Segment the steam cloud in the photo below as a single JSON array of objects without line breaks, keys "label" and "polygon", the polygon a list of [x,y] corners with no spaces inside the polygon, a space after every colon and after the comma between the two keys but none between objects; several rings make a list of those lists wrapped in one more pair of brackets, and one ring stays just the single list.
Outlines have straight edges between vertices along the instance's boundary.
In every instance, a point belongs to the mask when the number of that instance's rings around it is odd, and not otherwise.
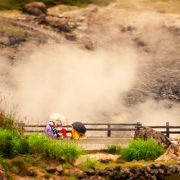
[{"label": "steam cloud", "polygon": [[122,108],[121,99],[123,93],[130,89],[135,82],[136,78],[136,72],[137,58],[136,54],[132,49],[128,48],[118,52],[111,52],[100,50],[92,52],[83,50],[67,45],[59,46],[61,45],[47,45],[39,48],[40,50],[34,52],[12,67],[8,83],[14,86],[8,89],[11,91],[16,103],[18,104],[18,112],[22,115],[26,116],[31,119],[29,123],[46,123],[50,114],[53,113],[63,113],[67,118],[69,123],[78,120],[83,122],[98,121],[110,121],[109,116],[113,113]]}]

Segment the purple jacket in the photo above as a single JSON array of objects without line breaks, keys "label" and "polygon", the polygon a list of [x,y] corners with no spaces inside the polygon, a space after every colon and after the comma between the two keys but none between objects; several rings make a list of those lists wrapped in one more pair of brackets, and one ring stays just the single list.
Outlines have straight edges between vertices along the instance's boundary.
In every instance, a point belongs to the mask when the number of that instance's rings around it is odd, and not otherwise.
[{"label": "purple jacket", "polygon": [[46,128],[46,134],[47,136],[52,138],[55,139],[55,136],[54,136],[52,127],[49,125],[47,125]]}]

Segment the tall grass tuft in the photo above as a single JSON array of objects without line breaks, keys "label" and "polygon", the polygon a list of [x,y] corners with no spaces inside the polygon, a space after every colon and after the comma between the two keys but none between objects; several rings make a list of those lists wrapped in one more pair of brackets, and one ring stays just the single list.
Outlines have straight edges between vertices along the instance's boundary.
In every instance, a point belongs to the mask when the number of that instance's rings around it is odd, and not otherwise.
[{"label": "tall grass tuft", "polygon": [[106,149],[102,150],[104,151],[111,154],[120,154],[122,149],[121,148],[120,146],[116,145],[108,145]]},{"label": "tall grass tuft", "polygon": [[4,114],[2,111],[0,114],[0,128],[5,129],[14,130],[12,131],[17,130],[16,128],[16,124],[13,118]]},{"label": "tall grass tuft", "polygon": [[96,166],[98,162],[96,159],[91,159],[87,158],[86,160],[86,164],[85,162],[87,168],[95,169]]},{"label": "tall grass tuft", "polygon": [[122,155],[125,159],[129,161],[134,160],[146,160],[151,159],[153,160],[157,158],[165,152],[165,149],[158,145],[152,137],[150,140],[139,139],[135,140],[132,141],[126,149],[125,147],[122,151]]},{"label": "tall grass tuft", "polygon": [[83,152],[83,150],[76,145],[69,141],[63,141],[61,142],[57,140],[51,140],[44,135],[39,136],[36,134],[35,134],[30,137],[29,138],[29,148],[31,153],[41,153],[51,158],[62,159],[66,161],[71,163],[77,159]]},{"label": "tall grass tuft", "polygon": [[3,157],[12,157],[16,155],[21,154],[28,153],[29,149],[28,140],[27,142],[27,137],[19,135],[19,134],[14,131],[9,130],[5,129],[0,129],[0,155]]}]

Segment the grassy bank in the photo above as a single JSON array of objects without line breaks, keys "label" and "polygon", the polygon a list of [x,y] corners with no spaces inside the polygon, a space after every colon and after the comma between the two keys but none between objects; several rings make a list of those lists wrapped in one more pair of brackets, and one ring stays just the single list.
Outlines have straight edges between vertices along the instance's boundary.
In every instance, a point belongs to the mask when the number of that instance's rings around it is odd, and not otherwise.
[{"label": "grassy bank", "polygon": [[[49,7],[59,4],[63,4],[77,6],[85,6],[89,4],[106,5],[115,0],[60,0],[62,1],[58,0],[37,0],[43,2],[44,3]],[[21,10],[24,5],[28,3],[36,1],[36,0],[3,0],[5,1],[0,1],[0,10],[11,10],[16,9]]]}]

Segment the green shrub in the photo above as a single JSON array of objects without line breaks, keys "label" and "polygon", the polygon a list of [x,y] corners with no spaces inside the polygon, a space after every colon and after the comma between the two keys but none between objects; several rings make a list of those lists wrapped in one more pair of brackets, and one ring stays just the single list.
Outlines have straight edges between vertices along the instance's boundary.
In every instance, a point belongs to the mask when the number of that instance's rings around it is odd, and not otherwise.
[{"label": "green shrub", "polygon": [[6,160],[0,156],[0,163],[4,169],[7,174],[8,171],[8,167],[6,163]]},{"label": "green shrub", "polygon": [[13,131],[12,131],[5,129],[0,129],[0,154],[4,157],[12,157],[19,154],[23,154],[28,152],[29,148],[28,141],[27,142],[27,137],[19,135]]},{"label": "green shrub", "polygon": [[91,159],[87,158],[86,161],[86,167],[89,168],[95,169],[96,164],[97,166],[98,161],[95,159]]},{"label": "green shrub", "polygon": [[62,168],[63,166],[63,169],[68,169],[72,166],[68,163],[64,163],[66,164],[63,164]]},{"label": "green shrub", "polygon": [[135,140],[132,141],[126,149],[125,147],[122,151],[122,155],[125,159],[129,161],[134,160],[144,160],[151,159],[153,160],[157,158],[165,152],[165,149],[160,146],[156,143],[154,139],[151,138],[150,140],[139,139]]},{"label": "green shrub", "polygon": [[5,129],[14,130],[12,131],[17,131],[16,126],[16,124],[13,118],[8,116],[1,112],[0,115],[0,128]]},{"label": "green shrub", "polygon": [[16,136],[12,139],[13,145],[14,153],[18,155],[19,154],[25,154],[29,152],[29,148],[28,137],[21,135],[22,136],[18,135],[20,136]]},{"label": "green shrub", "polygon": [[34,134],[30,136],[28,140],[29,144],[29,151],[32,153],[36,153],[34,154],[39,153],[44,153],[46,152],[46,148],[48,148],[48,146],[51,142],[49,138],[48,139],[45,135],[41,135],[39,136],[38,134]]},{"label": "green shrub", "polygon": [[65,142],[61,142],[60,147],[61,147],[61,151],[62,159],[63,159],[68,162],[72,162],[79,158],[79,156],[83,153],[83,149],[79,148],[78,145],[75,144],[71,142],[67,141]]},{"label": "green shrub", "polygon": [[35,134],[30,137],[29,138],[29,149],[31,153],[42,153],[51,158],[62,159],[68,162],[72,162],[78,158],[83,152],[83,150],[76,145],[68,141],[63,141],[61,142],[57,140],[51,140],[44,135],[39,136],[36,134]]},{"label": "green shrub", "polygon": [[[90,4],[106,5],[113,1],[114,0],[37,0],[42,2],[45,3],[48,7],[58,4],[62,3],[60,4],[62,4],[78,6],[84,6]],[[38,1],[36,0],[0,0],[0,10],[9,9],[7,10],[17,9],[21,10],[24,5],[31,2]]]},{"label": "green shrub", "polygon": [[13,134],[12,132],[8,130],[4,130],[0,129],[0,154],[4,157],[12,157],[14,154],[14,150],[13,141],[12,141],[14,136],[14,132]]},{"label": "green shrub", "polygon": [[[23,6],[28,3],[32,2],[37,1],[37,0],[1,0],[0,3],[0,9],[10,9],[8,10],[15,9],[22,9]],[[38,0],[38,1],[44,2],[48,7],[53,5],[55,4],[55,0]]]},{"label": "green shrub", "polygon": [[109,145],[108,144],[107,149],[103,150],[106,152],[112,154],[120,154],[121,152],[121,147],[116,145]]}]

